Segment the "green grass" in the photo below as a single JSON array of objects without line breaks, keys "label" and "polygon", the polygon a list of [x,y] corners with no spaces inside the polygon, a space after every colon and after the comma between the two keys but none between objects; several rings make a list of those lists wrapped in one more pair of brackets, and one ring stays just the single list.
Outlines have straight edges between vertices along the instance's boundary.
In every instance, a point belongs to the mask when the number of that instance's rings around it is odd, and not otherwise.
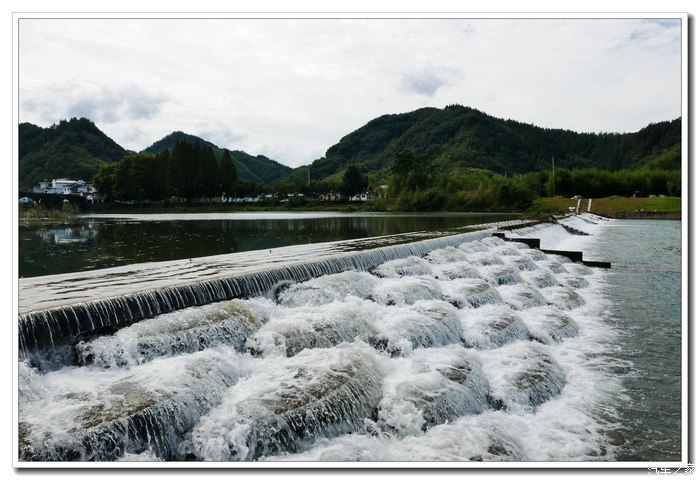
[{"label": "green grass", "polygon": [[64,209],[38,209],[34,207],[32,208],[20,208],[18,212],[18,221],[21,222],[59,223],[72,220],[76,217],[72,211]]},{"label": "green grass", "polygon": [[662,213],[671,212],[681,212],[681,197],[636,198],[614,197],[600,199],[594,199],[592,205],[591,210],[595,212],[605,213],[606,212],[633,212],[639,210],[643,210],[647,212],[658,212]]},{"label": "green grass", "polygon": [[[681,213],[681,197],[632,198],[613,196],[599,199],[593,199],[591,207],[591,211],[595,213],[608,214],[612,214],[643,211],[649,213]],[[537,204],[544,209],[550,209],[560,213],[565,213],[569,211],[569,207],[575,207],[578,201],[562,197],[556,197],[554,198],[543,198],[538,200]],[[581,206],[583,211],[587,210],[588,206],[588,199],[581,200]]]}]

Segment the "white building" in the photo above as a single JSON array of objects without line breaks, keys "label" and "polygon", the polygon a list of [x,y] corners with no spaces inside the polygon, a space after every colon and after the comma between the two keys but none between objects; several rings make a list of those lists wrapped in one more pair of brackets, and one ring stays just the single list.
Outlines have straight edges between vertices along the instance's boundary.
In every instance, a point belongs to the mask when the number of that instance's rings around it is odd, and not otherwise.
[{"label": "white building", "polygon": [[353,202],[358,201],[363,201],[361,202],[367,201],[370,199],[370,195],[368,191],[363,193],[354,195],[354,196],[349,197],[349,201]]},{"label": "white building", "polygon": [[100,203],[104,200],[95,187],[87,183],[83,180],[74,180],[63,178],[59,178],[51,181],[45,180],[39,183],[39,185],[33,187],[33,192],[38,193],[58,195],[78,195],[86,198],[91,203]]},{"label": "white building", "polygon": [[72,194],[84,196],[94,196],[97,192],[94,186],[91,185],[82,180],[74,180],[63,178],[59,178],[51,181],[45,180],[40,182],[38,186],[33,187],[33,191],[36,193],[54,194],[65,195]]}]

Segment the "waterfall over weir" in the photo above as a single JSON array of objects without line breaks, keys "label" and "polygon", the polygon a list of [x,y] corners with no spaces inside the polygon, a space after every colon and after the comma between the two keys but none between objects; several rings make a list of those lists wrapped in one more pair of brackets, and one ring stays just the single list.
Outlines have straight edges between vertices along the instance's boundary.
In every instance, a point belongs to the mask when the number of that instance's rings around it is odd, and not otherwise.
[{"label": "waterfall over weir", "polygon": [[[610,366],[601,361],[615,348],[616,334],[605,315],[607,305],[600,300],[607,273],[529,247],[521,242],[492,237],[493,229],[357,252],[278,267],[23,314],[20,319],[18,459],[22,462],[89,461],[482,461],[553,461],[610,460],[615,449],[604,433],[610,428],[615,394],[621,388]],[[572,234],[553,223],[523,231],[508,231],[509,238],[534,234],[550,242]],[[596,216],[586,216],[593,236]]]},{"label": "waterfall over weir", "polygon": [[95,334],[108,333],[138,321],[185,308],[236,298],[268,295],[285,282],[299,282],[324,275],[350,270],[366,271],[387,261],[414,255],[422,255],[433,250],[490,236],[491,231],[482,231],[394,246],[379,248],[311,262],[290,265],[267,270],[150,290],[21,314],[19,318],[19,359],[29,359],[42,363],[65,362],[72,352],[66,352],[66,346]]}]

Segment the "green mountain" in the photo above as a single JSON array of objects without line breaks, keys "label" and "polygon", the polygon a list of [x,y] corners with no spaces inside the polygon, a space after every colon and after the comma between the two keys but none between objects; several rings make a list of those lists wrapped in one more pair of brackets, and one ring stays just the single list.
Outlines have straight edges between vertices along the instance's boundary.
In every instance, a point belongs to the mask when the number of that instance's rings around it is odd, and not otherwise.
[{"label": "green mountain", "polygon": [[128,152],[97,128],[90,120],[84,118],[64,120],[46,129],[29,123],[19,124],[18,147],[19,152],[18,173],[20,190],[30,189],[44,179],[50,179],[62,177],[89,181],[102,165],[120,160]]},{"label": "green mountain", "polygon": [[493,117],[475,109],[458,105],[450,105],[443,109],[424,108],[408,113],[384,115],[373,120],[357,130],[347,135],[327,150],[325,157],[315,160],[311,165],[312,179],[338,178],[350,163],[360,164],[363,170],[379,181],[386,179],[390,174],[390,166],[399,153],[407,149],[419,156],[425,156],[442,167],[460,170],[475,168],[510,174],[551,169],[552,159],[561,168],[594,167],[609,170],[647,166],[669,169],[680,169],[681,118],[652,124],[634,133],[579,133],[568,130],[543,128],[520,122]]},{"label": "green mountain", "polygon": [[[256,182],[267,184],[286,177],[291,173],[292,169],[262,155],[254,156],[242,151],[236,150],[231,150],[230,154],[236,166],[238,177],[241,181]],[[144,150],[144,152],[156,154],[167,148],[171,151],[178,140],[185,141],[192,144],[200,144],[212,148],[218,162],[223,154],[223,149],[215,145],[196,136],[184,133],[180,131],[176,131],[159,140]]]}]

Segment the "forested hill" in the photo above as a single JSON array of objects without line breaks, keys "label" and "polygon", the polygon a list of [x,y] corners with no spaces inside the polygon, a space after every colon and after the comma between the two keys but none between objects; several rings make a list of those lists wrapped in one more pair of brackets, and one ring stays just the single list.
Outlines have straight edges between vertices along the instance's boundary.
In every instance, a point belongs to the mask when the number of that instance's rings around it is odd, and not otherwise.
[{"label": "forested hill", "polygon": [[[235,164],[239,180],[267,184],[286,177],[291,173],[292,169],[262,155],[253,156],[243,151],[237,150],[231,150],[230,154]],[[215,145],[196,136],[184,133],[180,131],[176,131],[156,142],[144,150],[144,152],[156,154],[167,148],[171,151],[177,141],[184,141],[191,144],[199,144],[207,147],[211,147],[218,161],[220,160],[224,150]]]},{"label": "forested hill", "polygon": [[97,128],[95,124],[89,120],[72,118],[61,122],[48,128],[44,128],[28,123],[20,123],[18,136],[19,164],[18,176],[20,189],[30,189],[44,179],[66,178],[90,180],[101,165],[119,160],[129,153]]},{"label": "forested hill", "polygon": [[[105,134],[91,120],[84,118],[73,118],[45,128],[29,123],[20,123],[18,134],[19,164],[19,190],[28,190],[44,179],[64,178],[79,179],[90,181],[102,165],[119,161],[126,155],[133,153],[123,148]],[[254,156],[242,151],[232,150],[230,154],[236,165],[239,180],[267,184],[288,176],[292,169],[262,155]],[[144,150],[149,153],[157,153],[166,148],[172,150],[176,141],[180,140],[211,147],[218,161],[222,157],[223,149],[198,137],[180,132],[173,132]]]},{"label": "forested hill", "polygon": [[388,178],[392,161],[404,150],[410,150],[415,154],[458,169],[476,168],[509,174],[551,169],[552,158],[560,168],[595,167],[607,170],[645,166],[667,169],[680,169],[681,119],[652,124],[634,133],[580,133],[559,129],[548,129],[515,121],[496,118],[475,109],[452,104],[443,109],[424,108],[408,113],[384,115],[342,138],[339,142],[328,149],[326,155],[312,163],[311,174],[313,179],[321,179],[341,173],[351,164],[359,164],[364,171],[378,178]]}]

